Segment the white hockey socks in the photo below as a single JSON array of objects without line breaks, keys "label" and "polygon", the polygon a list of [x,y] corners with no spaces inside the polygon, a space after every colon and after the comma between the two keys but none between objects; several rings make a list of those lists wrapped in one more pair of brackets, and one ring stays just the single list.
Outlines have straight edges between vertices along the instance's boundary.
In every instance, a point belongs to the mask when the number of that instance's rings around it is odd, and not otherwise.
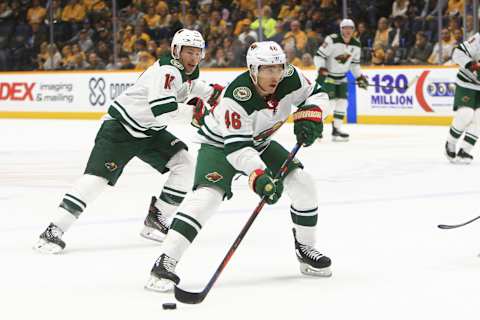
[{"label": "white hockey socks", "polygon": [[185,201],[180,207],[172,222],[170,229],[163,243],[163,253],[178,261],[191,243],[200,231],[202,227],[208,220],[218,209],[222,201],[224,193],[220,190],[212,187],[203,187],[201,186],[188,196]]},{"label": "white hockey socks", "polygon": [[478,110],[475,110],[473,116],[473,120],[470,124],[465,131],[465,135],[463,140],[461,143],[460,148],[464,150],[466,153],[471,154],[471,151],[475,145],[477,141],[480,134],[480,109],[476,109]]},{"label": "white hockey socks", "polygon": [[474,109],[465,107],[460,107],[456,112],[449,130],[449,134],[447,138],[447,142],[455,146],[458,140],[462,135],[464,131],[472,122],[474,118]]},{"label": "white hockey socks", "polygon": [[176,210],[192,187],[194,174],[195,162],[192,156],[185,150],[181,150],[172,157],[166,165],[166,166],[170,171],[169,176],[155,205],[167,218],[172,216],[172,215]]},{"label": "white hockey socks", "polygon": [[85,174],[78,180],[70,191],[65,194],[59,206],[60,207],[54,218],[51,221],[64,232],[66,232],[74,222],[86,208],[87,204],[95,200],[100,193],[104,190],[108,183],[106,179],[101,177]]},{"label": "white hockey socks", "polygon": [[293,224],[296,231],[296,235],[298,242],[307,245],[314,246],[316,238],[315,235],[318,216],[317,193],[315,184],[311,176],[302,169],[297,169],[288,174],[284,181],[284,183],[287,192],[292,201],[290,211]]},{"label": "white hockey socks", "polygon": [[348,105],[348,101],[345,99],[336,99],[331,102],[335,104],[334,108],[333,117],[333,125],[336,129],[340,129],[343,124],[343,123]]}]

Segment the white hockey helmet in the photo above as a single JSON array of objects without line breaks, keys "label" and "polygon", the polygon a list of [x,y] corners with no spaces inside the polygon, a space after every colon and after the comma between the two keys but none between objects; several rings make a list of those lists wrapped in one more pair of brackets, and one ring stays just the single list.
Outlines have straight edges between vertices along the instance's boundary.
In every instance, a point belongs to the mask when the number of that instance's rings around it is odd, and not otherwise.
[{"label": "white hockey helmet", "polygon": [[171,45],[171,54],[174,59],[179,59],[182,46],[189,46],[199,48],[201,49],[201,58],[203,59],[205,55],[205,42],[202,35],[198,31],[194,30],[185,29],[181,29],[176,32],[172,40]]},{"label": "white hockey helmet", "polygon": [[340,29],[341,29],[345,27],[353,27],[351,28],[355,29],[355,25],[353,21],[354,20],[348,19],[343,19],[340,24]]},{"label": "white hockey helmet", "polygon": [[265,65],[269,65],[284,64],[284,72],[287,72],[287,63],[286,56],[283,50],[279,44],[275,42],[271,41],[265,41],[263,42],[256,42],[250,45],[246,56],[247,66],[250,72],[250,76],[255,84],[257,81],[258,71],[260,66]]}]

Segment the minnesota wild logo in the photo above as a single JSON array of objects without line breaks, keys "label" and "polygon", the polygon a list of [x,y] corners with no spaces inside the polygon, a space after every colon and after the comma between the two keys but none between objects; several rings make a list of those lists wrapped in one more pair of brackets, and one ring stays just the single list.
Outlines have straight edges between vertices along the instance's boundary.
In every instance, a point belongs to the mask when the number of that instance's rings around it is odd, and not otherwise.
[{"label": "minnesota wild logo", "polygon": [[208,173],[205,177],[206,179],[210,181],[215,183],[223,179],[223,176],[217,172],[215,171],[216,172]]},{"label": "minnesota wild logo", "polygon": [[270,128],[263,131],[256,136],[254,138],[255,141],[261,141],[265,140],[269,137],[273,135],[285,122],[286,120],[284,121],[280,121],[276,123]]},{"label": "minnesota wild logo", "polygon": [[178,60],[172,59],[170,61],[171,64],[181,70],[184,70],[184,67]]},{"label": "minnesota wild logo", "polygon": [[115,162],[111,161],[105,163],[105,167],[111,172],[115,171],[118,167],[118,166]]},{"label": "minnesota wild logo", "polygon": [[245,101],[249,100],[252,96],[252,94],[251,90],[247,87],[243,87],[245,86],[241,87],[238,87],[233,90],[233,94],[234,98],[240,101]]},{"label": "minnesota wild logo", "polygon": [[290,64],[288,64],[287,69],[285,73],[285,77],[289,77],[293,75],[294,71],[294,67]]},{"label": "minnesota wild logo", "polygon": [[350,54],[345,53],[340,55],[339,55],[335,57],[335,60],[339,63],[344,64],[348,61],[351,56]]}]

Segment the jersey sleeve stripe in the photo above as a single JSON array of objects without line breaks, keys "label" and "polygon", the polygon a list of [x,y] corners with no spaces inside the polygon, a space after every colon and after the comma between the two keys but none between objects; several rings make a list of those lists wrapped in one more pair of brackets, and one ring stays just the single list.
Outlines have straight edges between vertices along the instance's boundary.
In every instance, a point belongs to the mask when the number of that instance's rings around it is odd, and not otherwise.
[{"label": "jersey sleeve stripe", "polygon": [[216,139],[211,136],[210,135],[206,130],[203,129],[206,127],[201,127],[198,132],[198,133],[206,138],[211,141],[217,144],[223,145],[223,140],[221,141]]},{"label": "jersey sleeve stripe", "polygon": [[114,104],[111,105],[122,117],[127,124],[133,128],[138,129],[136,130],[145,131],[149,129],[141,125],[131,117],[125,109],[118,101],[114,101]]},{"label": "jersey sleeve stripe", "polygon": [[215,133],[210,129],[206,123],[201,127],[206,129],[208,133],[217,138],[221,139],[223,142],[224,138],[223,137]]},{"label": "jersey sleeve stripe", "polygon": [[176,98],[173,96],[167,96],[169,97],[164,97],[160,98],[150,101],[149,102],[150,105],[155,104],[157,102],[158,102],[171,99],[175,100]]},{"label": "jersey sleeve stripe", "polygon": [[178,109],[178,105],[177,102],[172,102],[164,104],[159,104],[152,107],[151,108],[152,112],[154,115],[156,117],[165,113],[168,113],[174,111]]}]

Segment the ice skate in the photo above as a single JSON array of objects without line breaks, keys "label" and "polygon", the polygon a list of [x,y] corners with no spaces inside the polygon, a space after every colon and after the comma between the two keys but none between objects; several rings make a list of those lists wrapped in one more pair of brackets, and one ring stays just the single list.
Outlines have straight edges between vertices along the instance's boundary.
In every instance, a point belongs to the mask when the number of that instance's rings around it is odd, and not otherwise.
[{"label": "ice skate", "polygon": [[300,263],[300,270],[302,274],[310,276],[325,277],[330,277],[332,274],[331,269],[330,271],[331,262],[330,258],[322,254],[311,246],[302,244],[297,241],[295,228],[293,231],[295,242],[295,250],[297,258]]},{"label": "ice skate", "polygon": [[160,242],[162,242],[169,230],[169,225],[166,217],[155,207],[156,197],[152,196],[148,214],[144,222],[144,227],[140,234],[144,238]]},{"label": "ice skate", "polygon": [[471,164],[471,163],[473,160],[473,156],[469,154],[462,149],[460,149],[457,154],[456,157],[458,163],[463,164]]},{"label": "ice skate", "polygon": [[167,292],[173,290],[174,285],[178,284],[180,281],[179,277],[175,273],[175,268],[178,260],[176,260],[166,255],[167,254],[162,254],[157,260],[152,268],[150,277],[145,286],[145,289],[158,292]]},{"label": "ice skate", "polygon": [[345,142],[349,141],[349,134],[346,133],[342,131],[334,126],[332,126],[332,141],[337,142]]},{"label": "ice skate", "polygon": [[445,145],[445,154],[447,158],[451,163],[455,163],[456,161],[456,157],[455,146],[450,143],[447,141]]},{"label": "ice skate", "polygon": [[66,245],[64,241],[60,238],[63,236],[63,231],[57,226],[55,224],[51,223],[44,232],[40,235],[40,239],[34,247],[34,251],[35,250],[41,253],[48,254],[54,254],[63,251]]}]

